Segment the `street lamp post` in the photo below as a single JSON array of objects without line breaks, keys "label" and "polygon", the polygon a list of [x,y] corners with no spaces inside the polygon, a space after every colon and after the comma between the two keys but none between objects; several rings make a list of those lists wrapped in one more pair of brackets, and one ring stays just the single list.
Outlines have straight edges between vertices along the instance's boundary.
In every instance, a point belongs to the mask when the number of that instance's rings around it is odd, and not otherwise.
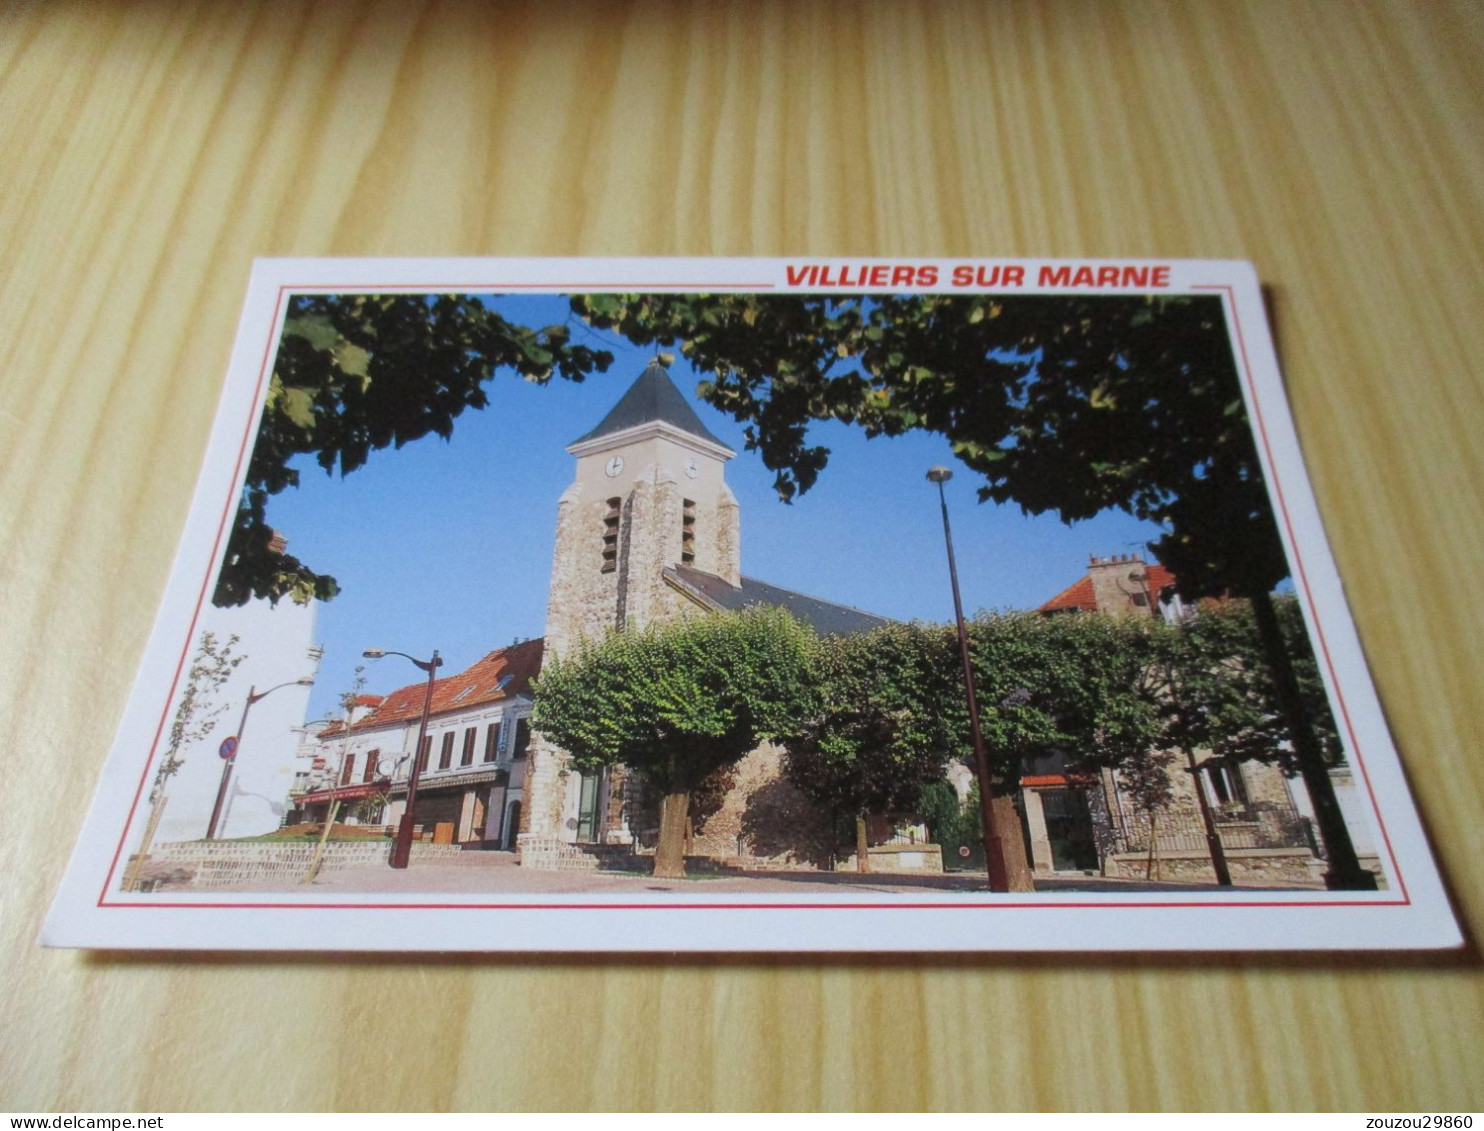
[{"label": "street lamp post", "polygon": [[936,484],[939,492],[958,637],[964,673],[976,772],[979,786],[981,815],[988,880],[991,891],[1006,892],[1012,890],[1003,844],[993,809],[994,794],[988,758],[982,733],[968,637],[962,606],[946,498],[943,486],[952,476],[951,469],[936,465],[927,472],[927,479]]},{"label": "street lamp post", "polygon": [[305,676],[295,680],[279,684],[260,693],[256,692],[255,686],[250,687],[237,730],[234,736],[235,742],[223,756],[224,764],[218,792],[206,834],[206,840],[215,839],[235,762],[241,751],[242,738],[250,709],[253,705],[273,692],[289,686],[311,686],[314,681],[312,677]]},{"label": "street lamp post", "polygon": [[363,657],[370,659],[380,659],[387,655],[398,655],[409,660],[419,669],[427,672],[428,680],[417,740],[412,752],[405,809],[400,822],[389,863],[392,868],[405,869],[409,864],[413,831],[414,809],[421,768],[421,756],[427,731],[436,671],[443,664],[439,652],[435,649],[430,660],[423,661],[403,652],[373,648],[363,651]]}]

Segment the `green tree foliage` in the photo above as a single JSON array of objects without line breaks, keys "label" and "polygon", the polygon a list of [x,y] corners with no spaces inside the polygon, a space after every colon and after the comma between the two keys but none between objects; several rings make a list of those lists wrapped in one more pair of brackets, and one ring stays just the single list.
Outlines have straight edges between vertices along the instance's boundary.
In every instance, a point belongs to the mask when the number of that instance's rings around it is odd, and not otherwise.
[{"label": "green tree foliage", "polygon": [[685,620],[583,642],[570,656],[548,660],[535,684],[534,728],[570,754],[573,767],[587,771],[618,763],[632,768],[663,795],[655,876],[684,877],[684,843],[692,793],[714,772],[739,760],[761,742],[783,736],[810,711],[808,704],[817,684],[813,633],[779,610],[750,610]]},{"label": "green tree foliage", "polygon": [[[1233,764],[1250,760],[1279,765],[1290,775],[1298,772],[1291,724],[1278,693],[1249,601],[1234,600],[1202,602],[1199,613],[1162,634],[1159,651],[1159,676],[1169,687],[1169,695],[1162,700],[1166,713],[1164,746],[1185,751],[1209,751],[1213,757]],[[1289,595],[1272,601],[1295,658],[1295,666],[1310,721],[1329,766],[1344,760],[1341,744],[1312,652],[1303,647],[1305,635],[1297,599]]]},{"label": "green tree foliage", "polygon": [[299,603],[331,598],[339,591],[336,581],[286,553],[266,521],[267,499],[300,481],[295,460],[309,455],[328,473],[346,475],[363,466],[373,451],[400,446],[432,433],[449,439],[454,422],[465,409],[486,407],[485,383],[501,368],[541,384],[557,374],[574,381],[610,365],[611,354],[571,343],[568,326],[527,327],[512,323],[469,295],[310,295],[291,298],[258,433],[214,597],[217,606],[239,606],[255,596],[275,602],[286,596]]},{"label": "green tree foliage", "polygon": [[613,327],[638,344],[676,345],[696,367],[713,375],[700,394],[745,425],[747,446],[760,452],[783,499],[809,488],[828,461],[828,449],[808,442],[808,424],[829,419],[860,424],[870,437],[922,430],[944,435],[961,461],[982,475],[981,498],[1016,503],[1030,513],[1053,513],[1070,523],[1113,507],[1162,525],[1166,532],[1149,547],[1177,576],[1180,594],[1188,599],[1232,594],[1250,599],[1332,865],[1327,882],[1343,889],[1375,887],[1360,866],[1325,768],[1325,750],[1310,721],[1291,646],[1270,605],[1270,592],[1289,572],[1242,399],[1221,302],[1216,296],[754,295],[576,295],[573,309],[600,327]]},{"label": "green tree foliage", "polygon": [[1025,766],[1040,758],[1053,757],[1079,768],[1122,768],[1146,757],[1160,734],[1161,719],[1157,685],[1151,677],[1155,624],[1151,619],[1083,614],[1048,617],[1025,613],[978,617],[969,627],[973,663],[981,707],[981,726],[997,784],[1002,788],[1014,788]]},{"label": "green tree foliage", "polygon": [[984,738],[996,795],[1013,794],[1022,774],[1073,773],[1108,767],[1149,780],[1157,773],[1148,763],[1161,757],[1153,743],[1159,732],[1157,690],[1149,679],[1150,619],[1084,614],[1047,617],[1036,614],[979,617],[969,629]]},{"label": "green tree foliage", "polygon": [[[1314,736],[1317,740],[1327,766],[1338,766],[1345,762],[1344,749],[1321,674],[1318,660],[1310,645],[1308,633],[1298,599],[1292,595],[1274,597],[1271,602],[1289,654],[1306,716]],[[1291,757],[1299,737],[1292,730],[1292,719],[1286,715],[1282,697],[1274,686],[1269,684],[1270,706],[1274,713],[1283,717],[1289,728],[1285,736],[1290,748],[1284,757]],[[1250,601],[1247,605],[1249,616],[1253,611]]]},{"label": "green tree foliage", "polygon": [[[955,788],[945,779],[924,785],[918,805],[918,811],[928,828],[930,839],[941,847],[944,866],[950,870],[982,871],[984,866],[979,812],[980,808],[977,783],[971,784],[968,798],[961,801]],[[969,848],[968,854],[961,853],[960,848]]]},{"label": "green tree foliage", "polygon": [[950,761],[968,754],[966,710],[960,673],[955,679],[954,639],[940,626],[894,624],[866,633],[825,638],[818,642],[819,688],[815,711],[784,739],[786,775],[800,790],[835,813],[852,816],[915,809],[923,785],[941,779]]},{"label": "green tree foliage", "polygon": [[1213,296],[751,295],[577,295],[573,307],[596,325],[617,329],[636,343],[673,345],[713,379],[700,388],[706,400],[745,424],[747,445],[760,452],[783,498],[808,490],[828,461],[829,449],[808,443],[808,424],[829,419],[860,424],[870,437],[923,430],[944,435],[961,461],[985,478],[980,496],[1075,522],[1113,507],[1162,524],[1169,532],[1151,548],[1176,574],[1185,597],[1267,591],[1288,573],[1244,409],[1219,298]]},{"label": "green tree foliage", "polygon": [[[981,616],[970,626],[971,653],[981,708],[981,728],[997,792],[1014,792],[1026,767],[1049,757],[1061,768],[1111,767],[1139,772],[1148,760],[1156,758],[1161,719],[1156,682],[1150,678],[1156,624],[1146,619],[1082,615],[1049,618],[1032,614]],[[843,815],[915,810],[953,762],[970,763],[973,755],[960,655],[954,631],[945,625],[893,625],[870,633],[820,641],[820,692],[815,711],[785,740],[785,773],[809,797]],[[977,807],[972,817],[976,840],[979,820]]]}]

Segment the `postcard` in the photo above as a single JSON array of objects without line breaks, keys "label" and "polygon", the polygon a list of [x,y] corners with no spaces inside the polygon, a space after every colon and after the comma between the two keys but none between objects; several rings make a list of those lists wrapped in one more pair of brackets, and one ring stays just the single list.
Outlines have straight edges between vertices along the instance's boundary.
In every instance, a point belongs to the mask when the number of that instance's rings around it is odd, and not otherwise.
[{"label": "postcard", "polygon": [[874,259],[280,260],[257,262],[198,487],[134,689],[42,941],[72,947],[432,951],[1039,951],[1443,948],[1461,943],[1367,671],[1306,476],[1252,266],[1241,262]]}]

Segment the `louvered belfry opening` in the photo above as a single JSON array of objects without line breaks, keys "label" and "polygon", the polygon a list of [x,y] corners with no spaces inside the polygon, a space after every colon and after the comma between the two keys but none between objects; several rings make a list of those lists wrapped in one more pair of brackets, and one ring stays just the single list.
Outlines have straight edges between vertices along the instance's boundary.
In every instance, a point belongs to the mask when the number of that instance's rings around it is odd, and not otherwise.
[{"label": "louvered belfry opening", "polygon": [[688,565],[693,564],[696,556],[695,549],[696,505],[694,500],[684,499],[682,509],[682,530],[681,563]]},{"label": "louvered belfry opening", "polygon": [[604,518],[602,545],[601,571],[606,574],[617,570],[622,498],[614,496],[607,500],[607,509]]}]

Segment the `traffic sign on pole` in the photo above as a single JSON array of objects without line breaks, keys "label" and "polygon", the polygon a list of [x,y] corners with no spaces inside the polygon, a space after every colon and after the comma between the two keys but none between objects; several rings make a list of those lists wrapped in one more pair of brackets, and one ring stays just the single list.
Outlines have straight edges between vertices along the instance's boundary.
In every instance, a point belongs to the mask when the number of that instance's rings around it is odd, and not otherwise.
[{"label": "traffic sign on pole", "polygon": [[233,759],[238,748],[238,738],[235,736],[229,736],[222,741],[219,748],[219,757],[229,761]]}]

